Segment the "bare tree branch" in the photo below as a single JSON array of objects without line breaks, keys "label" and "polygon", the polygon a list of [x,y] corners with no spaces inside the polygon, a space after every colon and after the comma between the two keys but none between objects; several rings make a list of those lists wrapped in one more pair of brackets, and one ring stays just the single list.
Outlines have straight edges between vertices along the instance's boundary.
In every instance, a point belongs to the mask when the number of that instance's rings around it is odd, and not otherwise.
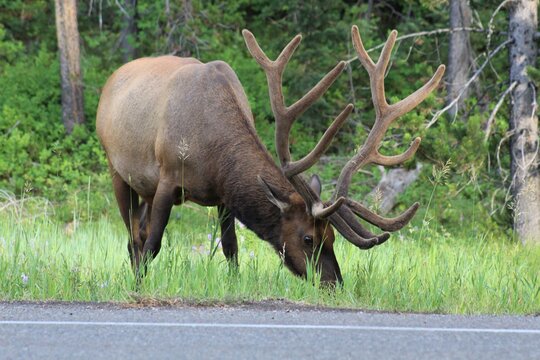
[{"label": "bare tree branch", "polygon": [[463,88],[456,98],[452,101],[446,106],[442,109],[436,112],[430,121],[426,126],[426,129],[430,128],[438,119],[441,116],[456,104],[469,86],[475,81],[492,58],[514,40],[508,39],[500,44],[496,49],[489,53],[484,63],[480,67],[467,82],[463,87]]},{"label": "bare tree branch", "polygon": [[496,155],[498,167],[499,167],[499,171],[503,180],[503,182],[505,182],[507,178],[507,174],[504,174],[508,172],[502,167],[500,156],[501,149],[504,142],[511,138],[514,135],[515,131],[508,131],[505,135],[500,141],[497,147],[497,150]]},{"label": "bare tree branch", "polygon": [[515,1],[513,0],[504,0],[495,10],[492,14],[488,23],[487,32],[487,45],[486,47],[488,52],[489,52],[491,41],[491,37],[493,33],[493,23],[494,19],[497,14],[504,6],[510,2]]},{"label": "bare tree branch", "polygon": [[119,2],[118,0],[115,0],[115,2],[117,6],[123,14],[125,17],[130,18],[131,16]]},{"label": "bare tree branch", "polygon": [[502,105],[506,97],[514,88],[518,83],[515,80],[502,94],[499,100],[491,113],[489,118],[488,119],[485,131],[485,135],[484,142],[487,142],[489,138],[491,131],[492,124],[496,115],[498,111]]},{"label": "bare tree branch", "polygon": [[[396,42],[404,40],[421,36],[429,36],[448,33],[464,31],[477,32],[485,32],[486,30],[481,28],[469,27],[464,27],[460,28],[455,28],[453,29],[449,28],[437,29],[435,30],[418,32],[404,35],[396,38]],[[368,53],[376,50],[383,47],[384,43],[378,45],[367,50]],[[346,61],[346,63],[351,63],[359,58],[356,56]]]}]

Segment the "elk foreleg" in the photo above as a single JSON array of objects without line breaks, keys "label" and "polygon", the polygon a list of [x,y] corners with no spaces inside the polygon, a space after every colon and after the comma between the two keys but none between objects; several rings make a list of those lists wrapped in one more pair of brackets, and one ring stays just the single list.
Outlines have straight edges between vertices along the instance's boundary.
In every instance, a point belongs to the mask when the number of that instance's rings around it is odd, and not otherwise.
[{"label": "elk foreleg", "polygon": [[221,240],[223,252],[229,263],[238,266],[238,250],[237,239],[235,231],[234,217],[226,207],[222,205],[218,205],[218,214],[220,223],[221,231]]},{"label": "elk foreleg", "polygon": [[[164,231],[169,219],[172,207],[177,200],[180,189],[176,186],[167,182],[161,182],[159,183],[151,206],[152,212],[150,220],[150,226],[148,236],[143,247],[143,258],[145,262],[142,266],[145,267],[146,263],[155,258],[161,249],[161,243]],[[145,273],[144,268],[143,268],[142,275]]]}]

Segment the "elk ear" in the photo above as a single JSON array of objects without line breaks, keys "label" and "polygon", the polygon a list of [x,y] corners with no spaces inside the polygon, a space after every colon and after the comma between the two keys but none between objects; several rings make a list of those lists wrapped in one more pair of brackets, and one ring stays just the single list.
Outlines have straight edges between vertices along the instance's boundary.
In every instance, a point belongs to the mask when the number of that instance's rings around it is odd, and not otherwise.
[{"label": "elk ear", "polygon": [[318,175],[314,174],[312,176],[310,180],[310,188],[318,195],[316,196],[320,196],[322,189],[322,187],[320,179]]},{"label": "elk ear", "polygon": [[279,190],[265,181],[259,174],[257,177],[258,181],[265,193],[269,201],[273,204],[279,208],[282,213],[286,211],[290,207],[289,203],[281,199],[287,198],[280,194]]}]

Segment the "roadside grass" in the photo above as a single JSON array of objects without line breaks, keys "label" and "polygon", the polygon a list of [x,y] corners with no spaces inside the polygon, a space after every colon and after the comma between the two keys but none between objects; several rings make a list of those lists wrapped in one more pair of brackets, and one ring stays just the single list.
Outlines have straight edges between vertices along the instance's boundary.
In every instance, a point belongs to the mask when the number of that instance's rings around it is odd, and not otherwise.
[{"label": "roadside grass", "polygon": [[471,314],[540,314],[540,247],[524,247],[509,240],[499,239],[480,234],[469,234],[459,238],[451,238],[431,230],[411,227],[395,235],[385,244],[367,251],[361,251],[339,237],[334,247],[343,273],[344,285],[333,291],[291,275],[271,248],[248,230],[237,226],[240,267],[238,271],[229,267],[220,249],[216,249],[217,224],[215,212],[203,208],[182,206],[174,212],[163,242],[162,250],[150,267],[140,289],[136,291],[127,251],[127,233],[118,216],[104,217],[90,222],[65,224],[57,223],[46,213],[36,216],[23,216],[25,212],[6,210],[0,212],[0,300],[38,300],[134,302],[141,299],[182,300],[199,303],[253,301],[268,299],[284,299],[318,305],[376,310]]}]

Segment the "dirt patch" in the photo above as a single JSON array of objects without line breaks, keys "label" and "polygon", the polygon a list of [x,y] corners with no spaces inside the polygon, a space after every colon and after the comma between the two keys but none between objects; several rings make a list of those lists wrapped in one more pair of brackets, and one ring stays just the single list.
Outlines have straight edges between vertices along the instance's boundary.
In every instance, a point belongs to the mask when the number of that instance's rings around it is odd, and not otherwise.
[{"label": "dirt patch", "polygon": [[259,301],[205,301],[174,298],[166,299],[132,296],[133,301],[127,302],[81,302],[77,301],[73,302],[63,301],[0,301],[0,304],[16,304],[40,306],[46,307],[71,306],[75,305],[90,309],[133,309],[156,308],[221,308],[269,311],[282,311],[287,312],[291,311],[336,312],[373,313],[380,313],[377,311],[359,309],[326,307],[317,305],[313,305],[300,302],[295,302],[285,299],[266,299]]}]

